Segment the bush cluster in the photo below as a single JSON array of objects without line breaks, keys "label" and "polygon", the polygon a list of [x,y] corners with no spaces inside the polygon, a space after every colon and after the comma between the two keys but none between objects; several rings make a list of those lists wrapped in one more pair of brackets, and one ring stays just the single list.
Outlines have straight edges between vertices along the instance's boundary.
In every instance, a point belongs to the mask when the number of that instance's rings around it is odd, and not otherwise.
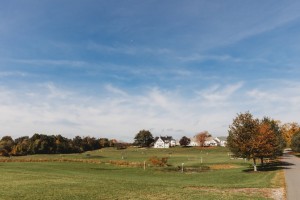
[{"label": "bush cluster", "polygon": [[162,167],[167,165],[168,157],[159,158],[156,156],[149,158],[149,162],[154,166],[157,166]]}]

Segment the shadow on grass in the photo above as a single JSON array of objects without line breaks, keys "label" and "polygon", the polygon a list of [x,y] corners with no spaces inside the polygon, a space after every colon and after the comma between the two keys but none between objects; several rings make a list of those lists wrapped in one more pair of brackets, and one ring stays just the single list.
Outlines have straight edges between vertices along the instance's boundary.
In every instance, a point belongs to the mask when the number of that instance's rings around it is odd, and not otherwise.
[{"label": "shadow on grass", "polygon": [[[258,165],[257,168],[258,171],[275,171],[285,169],[289,169],[288,165],[289,166],[295,165],[293,164],[288,162],[280,161],[274,161],[270,163],[266,163],[263,165]],[[243,170],[245,172],[253,172],[253,166],[252,166],[247,169]]]},{"label": "shadow on grass", "polygon": [[86,159],[101,159],[106,158],[104,156],[92,155],[87,155],[83,158]]},{"label": "shadow on grass", "polygon": [[123,169],[115,168],[90,168],[91,170],[102,171],[119,171]]}]

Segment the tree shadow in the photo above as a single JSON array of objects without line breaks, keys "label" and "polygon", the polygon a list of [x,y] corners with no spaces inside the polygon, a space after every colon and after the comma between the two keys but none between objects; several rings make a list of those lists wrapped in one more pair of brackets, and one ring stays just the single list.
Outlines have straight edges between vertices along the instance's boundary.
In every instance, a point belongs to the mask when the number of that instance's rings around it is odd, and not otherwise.
[{"label": "tree shadow", "polygon": [[96,155],[85,155],[86,156],[83,158],[89,159],[102,159],[107,157]]},{"label": "tree shadow", "polygon": [[[295,165],[293,164],[288,162],[277,160],[275,161],[273,161],[269,163],[265,163],[264,165],[258,165],[257,167],[257,171],[263,171],[261,172],[268,171],[275,171],[285,169],[289,169],[288,165],[289,166]],[[253,166],[252,166],[247,169],[243,170],[245,172],[253,172]]]},{"label": "tree shadow", "polygon": [[115,168],[90,168],[90,169],[98,171],[119,171],[123,169]]}]

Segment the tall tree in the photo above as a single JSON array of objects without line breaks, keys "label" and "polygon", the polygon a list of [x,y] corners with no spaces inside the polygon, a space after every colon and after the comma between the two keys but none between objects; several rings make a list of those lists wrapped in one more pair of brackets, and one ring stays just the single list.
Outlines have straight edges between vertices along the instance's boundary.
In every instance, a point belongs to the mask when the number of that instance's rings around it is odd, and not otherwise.
[{"label": "tall tree", "polygon": [[276,135],[273,129],[272,128],[270,123],[262,121],[259,125],[259,131],[255,141],[253,144],[253,152],[254,156],[252,157],[257,157],[261,159],[261,164],[263,165],[264,162],[263,161],[264,158],[268,158],[275,157],[276,151],[276,149],[278,145],[278,143]]},{"label": "tall tree", "polygon": [[267,124],[272,131],[275,136],[275,137],[272,142],[273,144],[273,152],[272,157],[274,157],[281,156],[285,147],[286,147],[286,142],[284,138],[282,129],[280,125],[280,121],[268,118],[269,117],[264,117],[261,122],[262,125]]},{"label": "tall tree", "polygon": [[144,147],[149,147],[154,141],[154,139],[150,131],[148,130],[142,130],[140,131],[136,134],[136,135],[134,139],[134,144]]},{"label": "tall tree", "polygon": [[232,125],[229,126],[229,135],[227,139],[227,145],[229,148],[236,156],[245,158],[249,159],[253,159],[254,172],[255,171],[257,171],[256,162],[257,157],[255,153],[256,151],[255,147],[257,138],[259,131],[259,121],[258,119],[254,119],[252,115],[248,112],[244,113],[242,113],[238,114],[236,118],[233,121]]}]

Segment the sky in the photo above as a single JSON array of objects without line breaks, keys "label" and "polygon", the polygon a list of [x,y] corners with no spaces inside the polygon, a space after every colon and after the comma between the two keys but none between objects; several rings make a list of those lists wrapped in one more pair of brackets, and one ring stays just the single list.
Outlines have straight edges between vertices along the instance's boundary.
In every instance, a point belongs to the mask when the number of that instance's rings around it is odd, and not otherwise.
[{"label": "sky", "polygon": [[294,0],[279,1],[269,0],[226,0],[143,0],[42,0],[0,1],[0,136],[9,135],[15,138],[36,133],[45,134],[60,134],[66,137],[85,136],[114,138],[124,141],[132,142],[135,135],[142,129],[150,130],[153,136],[170,135],[177,139],[186,136],[190,137],[202,131],[207,131],[214,136],[226,136],[230,125],[237,114],[249,111],[254,117],[261,118],[265,116],[284,122],[299,122],[300,104],[300,1]]}]

